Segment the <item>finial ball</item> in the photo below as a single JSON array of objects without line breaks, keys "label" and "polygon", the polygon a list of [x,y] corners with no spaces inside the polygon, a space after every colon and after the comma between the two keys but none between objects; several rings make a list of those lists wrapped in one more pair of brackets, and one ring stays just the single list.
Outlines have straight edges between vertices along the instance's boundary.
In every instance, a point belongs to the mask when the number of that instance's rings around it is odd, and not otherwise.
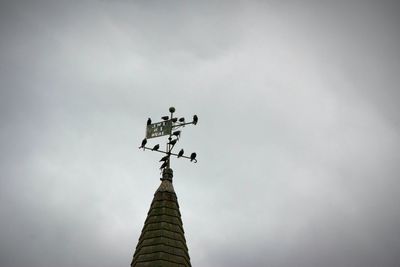
[{"label": "finial ball", "polygon": [[175,112],[175,108],[174,107],[170,107],[169,110],[172,114],[173,113]]}]

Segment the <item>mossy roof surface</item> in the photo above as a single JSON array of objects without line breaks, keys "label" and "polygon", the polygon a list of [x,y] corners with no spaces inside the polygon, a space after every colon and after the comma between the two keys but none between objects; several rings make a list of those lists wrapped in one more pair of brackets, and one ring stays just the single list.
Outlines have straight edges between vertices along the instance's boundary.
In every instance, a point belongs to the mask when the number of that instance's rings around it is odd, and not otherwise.
[{"label": "mossy roof surface", "polygon": [[137,245],[135,251],[131,265],[133,267],[187,267],[191,266],[190,259],[184,233],[178,201],[172,185],[172,179],[170,180],[163,180],[160,186],[154,196]]}]

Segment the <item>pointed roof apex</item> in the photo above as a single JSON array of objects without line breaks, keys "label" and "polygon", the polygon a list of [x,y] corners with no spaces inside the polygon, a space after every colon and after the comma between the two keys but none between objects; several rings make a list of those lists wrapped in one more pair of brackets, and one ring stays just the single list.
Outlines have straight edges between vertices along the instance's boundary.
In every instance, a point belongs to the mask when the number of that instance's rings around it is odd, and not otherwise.
[{"label": "pointed roof apex", "polygon": [[165,180],[170,180],[168,181],[172,182],[173,172],[174,171],[170,168],[165,168],[163,171],[163,177],[159,179],[162,181]]},{"label": "pointed roof apex", "polygon": [[131,263],[131,267],[191,267],[190,259],[184,233],[182,220],[178,202],[172,183],[173,172],[171,168],[166,168],[163,172],[162,182],[155,193],[137,245]]},{"label": "pointed roof apex", "polygon": [[159,187],[156,192],[157,195],[157,192],[168,192],[175,193],[172,182],[173,174],[173,170],[170,168],[165,168],[163,171],[163,176],[159,179],[162,181]]}]

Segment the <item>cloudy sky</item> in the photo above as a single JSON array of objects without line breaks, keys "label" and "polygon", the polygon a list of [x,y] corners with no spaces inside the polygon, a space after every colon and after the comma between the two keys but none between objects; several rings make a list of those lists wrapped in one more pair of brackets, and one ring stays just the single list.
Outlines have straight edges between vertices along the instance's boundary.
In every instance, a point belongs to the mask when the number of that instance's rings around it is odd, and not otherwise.
[{"label": "cloudy sky", "polygon": [[[159,184],[159,154],[138,150],[148,116],[155,121],[167,114],[169,106],[175,106],[177,116],[199,115],[199,125],[185,128],[178,147],[197,152],[199,162],[173,161],[174,183],[181,209],[192,265],[202,267],[311,267],[400,267],[400,104],[400,8],[396,1],[157,1],[98,1],[1,1],[0,11],[0,266],[5,267],[88,267],[129,266],[141,230],[153,195]],[[165,140],[151,140],[151,145]]]}]

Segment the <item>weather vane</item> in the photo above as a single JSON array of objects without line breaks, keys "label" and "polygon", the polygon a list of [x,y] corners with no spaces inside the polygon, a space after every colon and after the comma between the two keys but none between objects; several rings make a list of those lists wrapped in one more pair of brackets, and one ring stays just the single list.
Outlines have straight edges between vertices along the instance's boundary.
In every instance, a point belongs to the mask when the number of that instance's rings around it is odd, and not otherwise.
[{"label": "weather vane", "polygon": [[[197,115],[193,115],[193,120],[190,122],[186,122],[184,117],[179,118],[174,116],[175,108],[173,107],[169,107],[170,116],[164,116],[160,118],[164,121],[153,123],[150,117],[147,121],[146,132],[146,136],[143,140],[139,149],[154,151],[165,154],[165,156],[159,162],[163,162],[160,168],[162,170],[166,168],[170,168],[170,157],[174,156],[178,158],[184,158],[188,159],[192,162],[197,163],[196,156],[197,156],[195,152],[191,153],[190,157],[184,155],[184,149],[181,149],[177,154],[172,152],[173,149],[181,136],[181,132],[180,128],[186,125],[191,124],[196,125],[198,121]],[[160,150],[160,144],[156,144],[153,148],[146,147],[147,141],[149,139],[164,136],[169,135],[167,144],[166,145],[166,151]]]}]

